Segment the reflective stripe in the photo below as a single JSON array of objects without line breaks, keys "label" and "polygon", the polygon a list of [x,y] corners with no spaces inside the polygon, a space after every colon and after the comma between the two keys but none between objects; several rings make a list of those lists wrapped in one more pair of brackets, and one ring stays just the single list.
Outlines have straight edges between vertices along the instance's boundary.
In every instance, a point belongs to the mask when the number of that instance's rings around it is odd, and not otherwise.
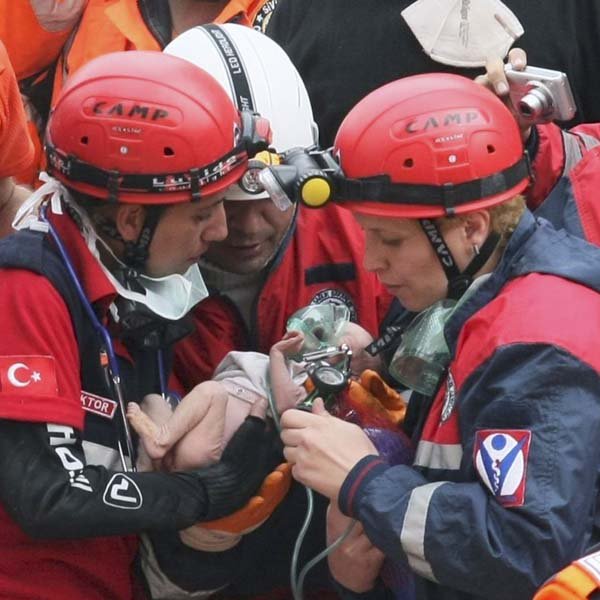
[{"label": "reflective stripe", "polygon": [[588,573],[598,586],[600,586],[600,550],[584,557],[580,559],[575,562],[578,566]]},{"label": "reflective stripe", "polygon": [[117,450],[92,442],[84,440],[82,444],[87,465],[101,465],[109,470],[120,471],[122,470],[119,454]]},{"label": "reflective stripe", "polygon": [[600,140],[590,135],[582,133],[577,133],[577,135],[581,140],[587,150],[589,150],[599,145],[600,144]]},{"label": "reflective stripe", "polygon": [[415,466],[432,468],[433,469],[440,469],[459,470],[462,459],[463,451],[461,444],[438,444],[421,440],[418,445],[414,462]]},{"label": "reflective stripe", "polygon": [[563,142],[565,157],[565,164],[562,172],[562,176],[567,176],[575,165],[583,158],[583,153],[582,144],[586,151],[599,145],[600,141],[592,136],[582,133],[573,134],[566,131],[561,131]]},{"label": "reflective stripe", "polygon": [[561,131],[563,141],[565,160],[562,176],[568,175],[571,170],[582,158],[583,154],[578,138],[574,135],[565,131]]},{"label": "reflective stripe", "polygon": [[68,30],[75,25],[81,14],[86,4],[85,0],[63,0],[61,3],[56,0],[30,0],[30,3],[40,26],[48,32],[60,32]]},{"label": "reflective stripe", "polygon": [[405,515],[400,538],[402,547],[406,554],[410,566],[417,574],[430,580],[436,581],[430,563],[426,560],[424,546],[427,515],[432,496],[436,489],[449,482],[436,482],[417,487],[412,491]]}]

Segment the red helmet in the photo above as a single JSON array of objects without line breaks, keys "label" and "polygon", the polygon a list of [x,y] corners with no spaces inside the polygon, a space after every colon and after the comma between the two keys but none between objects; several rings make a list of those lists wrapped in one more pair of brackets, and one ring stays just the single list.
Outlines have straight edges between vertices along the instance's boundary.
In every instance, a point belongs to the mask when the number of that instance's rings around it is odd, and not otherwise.
[{"label": "red helmet", "polygon": [[248,159],[246,131],[254,125],[254,118],[242,117],[226,93],[212,76],[188,61],[158,52],[137,51],[112,53],[95,59],[84,66],[67,82],[50,117],[46,138],[49,172],[69,187],[95,197],[142,204],[168,204],[188,201],[223,190],[238,180],[245,171]]},{"label": "red helmet", "polygon": [[338,196],[343,205],[352,210],[374,215],[413,218],[432,218],[468,212],[500,203],[513,197],[525,189],[529,179],[529,165],[523,150],[519,128],[509,109],[490,91],[470,80],[456,75],[435,73],[407,77],[388,84],[372,92],[353,108],[342,123],[336,137],[334,149],[344,173],[339,183]]}]

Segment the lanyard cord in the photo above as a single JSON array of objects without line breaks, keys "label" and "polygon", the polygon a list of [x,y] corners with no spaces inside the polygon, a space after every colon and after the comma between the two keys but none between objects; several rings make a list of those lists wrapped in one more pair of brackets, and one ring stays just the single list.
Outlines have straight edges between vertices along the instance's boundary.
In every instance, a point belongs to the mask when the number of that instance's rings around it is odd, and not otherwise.
[{"label": "lanyard cord", "polygon": [[124,471],[136,471],[132,438],[126,416],[126,409],[124,396],[122,390],[120,372],[111,337],[106,328],[101,324],[86,295],[75,271],[68,253],[56,231],[46,215],[47,205],[42,205],[40,212],[40,216],[42,220],[48,227],[49,232],[57,248],[87,315],[97,333],[103,341],[100,359],[101,363],[107,370],[112,387],[117,399],[121,416],[121,424],[126,445],[127,454],[129,458],[129,465],[125,457],[120,436],[117,441],[121,463]]}]

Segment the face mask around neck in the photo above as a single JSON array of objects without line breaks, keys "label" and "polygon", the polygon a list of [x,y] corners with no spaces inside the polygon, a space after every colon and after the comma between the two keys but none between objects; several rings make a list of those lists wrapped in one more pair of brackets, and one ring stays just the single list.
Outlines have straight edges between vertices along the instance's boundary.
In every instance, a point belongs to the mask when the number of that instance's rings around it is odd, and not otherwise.
[{"label": "face mask around neck", "polygon": [[[105,242],[97,234],[87,214],[78,206],[67,190],[60,182],[44,173],[39,176],[45,183],[31,195],[18,211],[12,224],[15,229],[30,229],[48,232],[48,224],[43,222],[39,217],[40,204],[50,195],[50,210],[55,214],[62,214],[61,201],[66,203],[75,214],[83,237],[90,251],[97,260],[103,271],[120,296],[143,305],[156,315],[167,320],[178,320],[184,317],[195,305],[208,296],[208,291],[198,265],[193,265],[183,274],[174,274],[158,278],[153,278],[137,272],[133,281],[121,275],[132,272],[114,254]],[[101,249],[104,254],[110,257],[112,262],[117,265],[117,269],[109,270],[102,261],[100,254]]]}]

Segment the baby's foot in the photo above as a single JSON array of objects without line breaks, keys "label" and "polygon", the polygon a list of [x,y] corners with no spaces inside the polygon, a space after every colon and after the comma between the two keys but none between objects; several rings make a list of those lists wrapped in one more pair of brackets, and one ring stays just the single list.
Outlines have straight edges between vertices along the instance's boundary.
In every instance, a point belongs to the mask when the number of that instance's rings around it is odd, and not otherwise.
[{"label": "baby's foot", "polygon": [[154,460],[163,458],[168,449],[162,440],[164,437],[163,427],[159,426],[147,415],[142,410],[137,403],[129,402],[127,408],[127,419],[139,436],[146,451],[149,457]]}]

